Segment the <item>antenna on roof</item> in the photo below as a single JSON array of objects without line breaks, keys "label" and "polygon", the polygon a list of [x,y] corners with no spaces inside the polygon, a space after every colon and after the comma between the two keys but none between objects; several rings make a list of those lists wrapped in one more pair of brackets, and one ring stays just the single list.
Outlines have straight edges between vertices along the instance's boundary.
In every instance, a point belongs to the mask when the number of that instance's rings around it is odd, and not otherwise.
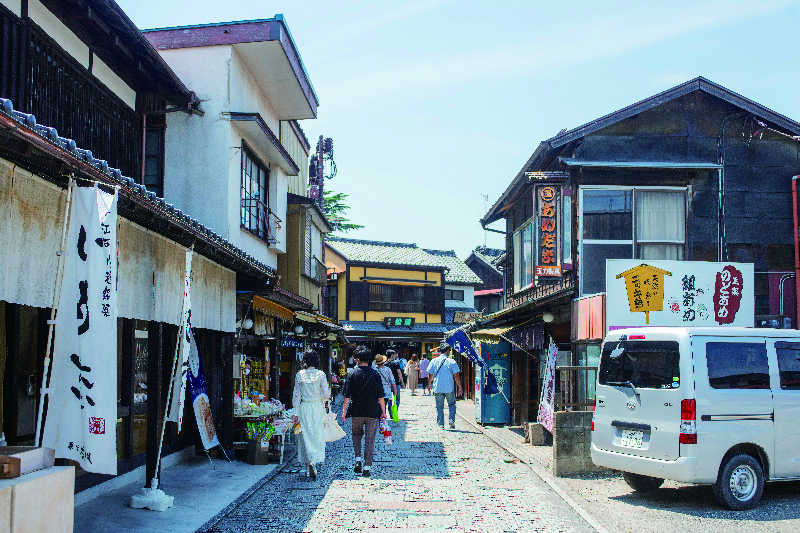
[{"label": "antenna on roof", "polygon": [[[485,201],[484,215],[488,210],[488,194],[481,194]],[[484,247],[488,246],[487,245],[487,232],[485,228],[484,229]]]}]

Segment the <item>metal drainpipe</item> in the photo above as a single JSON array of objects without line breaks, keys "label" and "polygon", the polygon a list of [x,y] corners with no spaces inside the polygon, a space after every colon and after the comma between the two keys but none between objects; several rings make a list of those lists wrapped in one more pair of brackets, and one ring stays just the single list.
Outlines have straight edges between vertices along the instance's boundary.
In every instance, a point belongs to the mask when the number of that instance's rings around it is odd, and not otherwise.
[{"label": "metal drainpipe", "polygon": [[795,272],[796,309],[795,329],[800,329],[799,325],[800,319],[800,242],[798,236],[798,208],[797,185],[797,181],[800,175],[795,175],[792,179],[793,218],[794,244]]}]

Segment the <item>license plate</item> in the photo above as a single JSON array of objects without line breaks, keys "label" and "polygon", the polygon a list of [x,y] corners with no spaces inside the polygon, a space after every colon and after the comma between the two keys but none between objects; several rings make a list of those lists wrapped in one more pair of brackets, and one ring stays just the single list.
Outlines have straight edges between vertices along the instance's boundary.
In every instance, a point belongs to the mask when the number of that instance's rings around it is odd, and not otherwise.
[{"label": "license plate", "polygon": [[621,441],[621,445],[625,447],[634,448],[642,448],[643,444],[643,431],[631,430],[622,430]]}]

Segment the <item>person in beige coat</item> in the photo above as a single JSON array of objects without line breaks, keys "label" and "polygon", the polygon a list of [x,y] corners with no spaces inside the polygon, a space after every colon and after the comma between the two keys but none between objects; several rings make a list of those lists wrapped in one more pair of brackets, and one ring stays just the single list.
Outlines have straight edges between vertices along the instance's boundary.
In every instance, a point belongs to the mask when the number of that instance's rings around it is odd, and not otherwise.
[{"label": "person in beige coat", "polygon": [[407,376],[407,387],[411,392],[412,395],[416,395],[416,391],[418,386],[419,370],[419,356],[416,354],[412,354],[411,358],[408,362],[405,369],[405,373]]}]

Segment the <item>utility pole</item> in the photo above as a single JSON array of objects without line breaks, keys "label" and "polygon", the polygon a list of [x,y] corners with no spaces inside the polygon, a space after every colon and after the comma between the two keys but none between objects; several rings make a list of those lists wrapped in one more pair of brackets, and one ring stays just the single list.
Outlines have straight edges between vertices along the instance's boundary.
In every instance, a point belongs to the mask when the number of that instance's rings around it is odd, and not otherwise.
[{"label": "utility pole", "polygon": [[[320,134],[316,147],[316,152],[310,160],[309,169],[309,197],[315,200],[320,209],[325,213],[324,186],[324,178],[332,179],[336,174],[336,166],[333,160],[333,142],[331,138],[325,138]],[[320,311],[324,316],[326,312],[325,305],[326,285],[323,283],[321,290]],[[324,162],[326,159],[331,161],[331,172],[329,176],[324,176]],[[325,263],[325,234],[321,234],[322,248],[322,262]]]}]

